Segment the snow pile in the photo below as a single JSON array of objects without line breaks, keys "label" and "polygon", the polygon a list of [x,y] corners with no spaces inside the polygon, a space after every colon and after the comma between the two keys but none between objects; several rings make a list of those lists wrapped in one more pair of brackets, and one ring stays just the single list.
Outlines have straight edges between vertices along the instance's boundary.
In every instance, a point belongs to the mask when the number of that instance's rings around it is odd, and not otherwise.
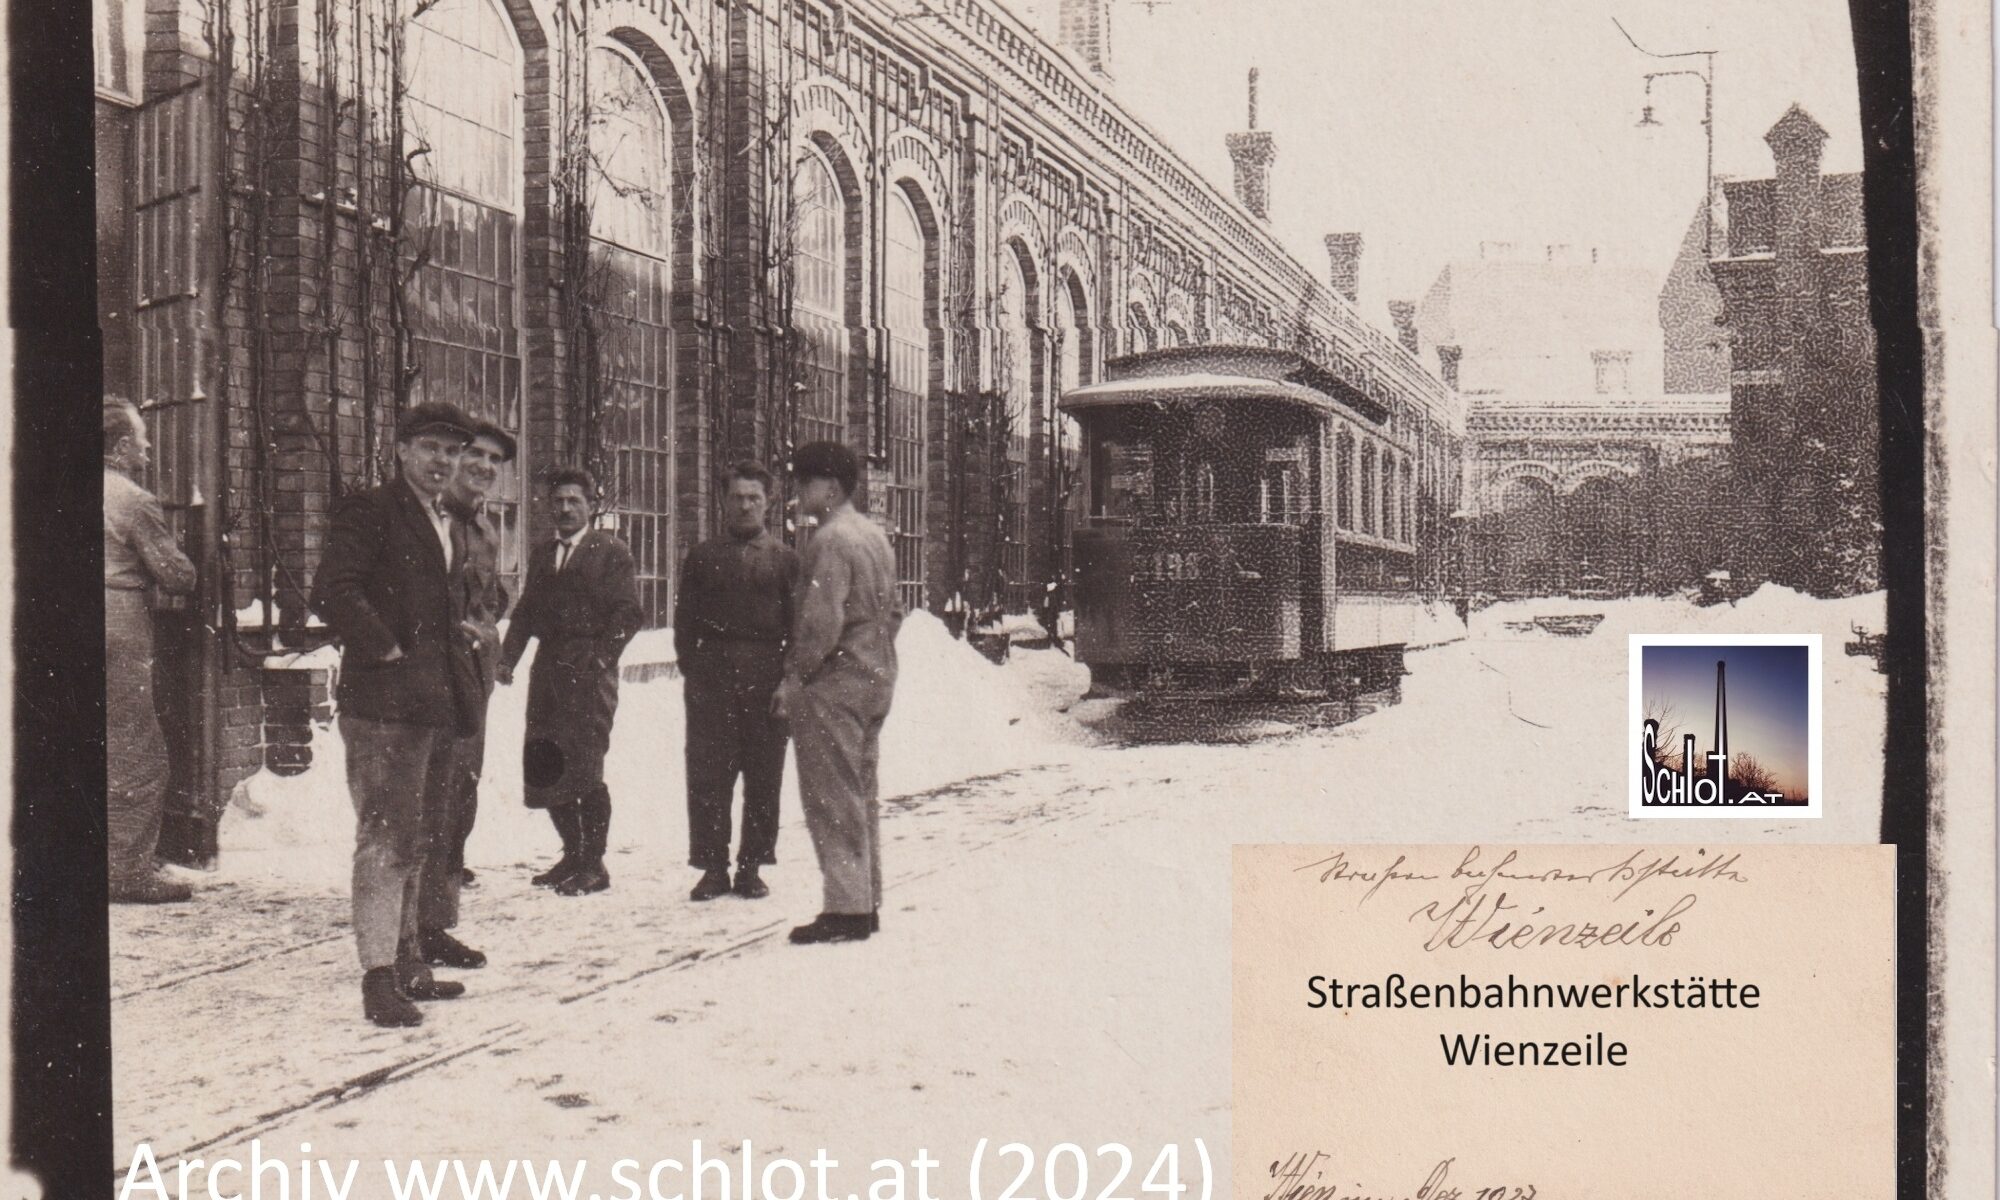
[{"label": "snow pile", "polygon": [[1451,602],[1427,601],[1417,607],[1412,647],[1426,647],[1463,639],[1468,636],[1467,623],[1458,616]]},{"label": "snow pile", "polygon": [[941,621],[926,611],[907,616],[898,637],[899,678],[893,706],[883,732],[881,778],[883,794],[906,794],[1046,760],[1052,755],[1047,731],[1060,720],[1050,713],[1046,697],[1018,674],[995,665],[968,644],[953,638]]},{"label": "snow pile", "polygon": [[[1051,759],[1063,753],[1070,722],[1056,713],[1087,686],[1087,672],[1054,651],[1023,652],[1036,667],[1000,668],[951,635],[935,616],[920,611],[905,619],[898,640],[899,678],[892,710],[883,732],[880,777],[884,797],[922,791]],[[348,885],[355,820],[345,781],[345,749],[336,727],[315,729],[312,768],[293,778],[261,772],[241,785],[220,828],[221,871],[325,890]],[[685,852],[684,691],[677,678],[624,683],[605,772],[616,806],[613,842],[652,849],[664,864]],[[522,804],[521,767],[527,688],[535,647],[532,642],[510,685],[497,688],[491,702],[478,818],[467,852],[471,867],[538,862],[554,857],[555,838],[545,815]],[[671,631],[641,633],[622,659],[623,666],[672,659]],[[798,817],[796,764],[788,757],[783,806],[788,823]]]},{"label": "snow pile", "polygon": [[1610,601],[1563,598],[1541,598],[1499,603],[1474,614],[1472,621],[1475,636],[1503,638],[1522,634],[1506,626],[1543,616],[1600,613],[1606,617],[1590,636],[1623,640],[1628,634],[1669,633],[1720,633],[1823,634],[1827,659],[1839,654],[1853,624],[1879,632],[1885,628],[1885,592],[1833,599],[1821,599],[1768,583],[1740,601],[1703,607],[1677,597],[1639,597]]}]

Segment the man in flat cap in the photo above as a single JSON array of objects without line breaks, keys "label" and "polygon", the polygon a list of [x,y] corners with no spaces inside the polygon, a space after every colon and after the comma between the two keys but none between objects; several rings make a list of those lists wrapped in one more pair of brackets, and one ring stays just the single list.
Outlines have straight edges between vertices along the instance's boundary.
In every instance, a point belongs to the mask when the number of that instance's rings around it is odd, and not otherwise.
[{"label": "man in flat cap", "polygon": [[466,549],[463,585],[465,616],[461,626],[475,653],[481,687],[474,734],[456,739],[446,802],[427,814],[426,831],[427,850],[418,913],[418,947],[425,963],[461,969],[485,966],[485,954],[460,942],[450,931],[458,925],[461,890],[470,874],[465,865],[465,848],[476,818],[479,782],[483,771],[487,711],[494,686],[500,647],[498,624],[509,600],[499,578],[498,535],[485,509],[486,499],[498,480],[500,467],[516,458],[516,440],[494,422],[478,420],[444,496],[445,507],[462,530]]},{"label": "man in flat cap", "polygon": [[824,880],[823,911],[812,923],[792,929],[789,939],[800,944],[860,940],[879,930],[881,879],[877,766],[881,729],[890,708],[897,671],[895,640],[902,616],[896,595],[893,551],[883,530],[856,510],[851,500],[859,482],[860,462],[852,451],[838,443],[816,442],[799,448],[792,457],[800,512],[819,521],[803,552],[794,628],[775,711],[791,720],[803,807]]},{"label": "man in flat cap", "polygon": [[[774,864],[787,736],[783,722],[772,713],[773,696],[783,676],[785,647],[791,634],[798,556],[765,526],[774,478],[761,464],[746,460],[731,467],[725,497],[725,531],[690,550],[678,580],[674,625],[676,655],[685,683],[686,738],[685,759],[691,865],[704,871],[689,898],[703,902],[731,891],[752,900],[769,894],[759,868]],[[738,774],[742,776],[744,801],[733,885],[729,870],[731,807]]]},{"label": "man in flat cap", "polygon": [[529,682],[523,757],[524,798],[528,806],[547,810],[562,842],[562,856],[553,867],[530,880],[568,897],[604,891],[611,885],[605,862],[612,801],[603,774],[617,705],[620,654],[644,622],[633,556],[624,542],[607,530],[590,528],[596,498],[595,480],[580,468],[553,471],[547,481],[549,509],[556,536],[531,551],[523,594],[510,619],[498,670],[499,682],[508,685],[530,638],[540,639]]},{"label": "man in flat cap", "polygon": [[414,1026],[423,1018],[412,1001],[448,999],[463,994],[463,984],[435,980],[418,956],[416,930],[428,810],[446,803],[457,739],[473,734],[482,697],[475,651],[466,633],[465,569],[468,555],[462,527],[452,519],[442,499],[475,426],[450,404],[424,403],[405,410],[396,426],[397,479],[344,498],[333,510],[313,589],[312,606],[344,645],[337,699],[349,789],[358,816],[353,876],[353,924],[362,968],[364,1015],[378,1026]]}]

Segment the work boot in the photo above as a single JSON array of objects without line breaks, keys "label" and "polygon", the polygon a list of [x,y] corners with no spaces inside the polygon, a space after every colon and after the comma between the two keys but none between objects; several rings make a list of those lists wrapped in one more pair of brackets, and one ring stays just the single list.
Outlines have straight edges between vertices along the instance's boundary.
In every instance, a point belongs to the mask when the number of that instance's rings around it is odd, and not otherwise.
[{"label": "work boot", "polygon": [[731,891],[731,879],[727,868],[707,868],[690,893],[690,900],[698,902],[710,900]]},{"label": "work boot", "polygon": [[549,809],[550,820],[557,830],[562,844],[562,855],[552,867],[531,877],[531,883],[536,886],[556,886],[581,866],[581,805],[573,803]]},{"label": "work boot", "polygon": [[760,899],[769,896],[769,888],[760,877],[757,865],[739,866],[733,889],[736,895],[746,899]]},{"label": "work boot", "polygon": [[421,1011],[399,990],[396,967],[376,967],[365,972],[362,986],[365,1018],[374,1024],[386,1027],[412,1027],[422,1024]]},{"label": "work boot", "polygon": [[192,898],[193,890],[189,885],[171,880],[158,873],[151,873],[129,880],[112,882],[109,891],[110,903],[139,904],[162,904],[186,902]]},{"label": "work boot", "polygon": [[608,890],[611,879],[603,861],[607,846],[611,804],[608,789],[601,784],[575,806],[578,813],[578,856],[580,865],[556,887],[557,893],[564,896],[579,896]]},{"label": "work boot", "polygon": [[467,946],[443,929],[427,929],[419,932],[420,957],[425,964],[461,969],[477,969],[486,965],[487,959],[483,953]]},{"label": "work boot", "polygon": [[812,923],[791,929],[789,940],[795,944],[814,944],[865,940],[871,935],[873,922],[871,914],[849,914],[821,913]]},{"label": "work boot", "polygon": [[607,870],[599,863],[591,863],[578,868],[557,885],[555,891],[559,895],[571,897],[605,891],[610,887],[610,878]]},{"label": "work boot", "polygon": [[394,970],[395,978],[400,987],[401,994],[409,1000],[423,1001],[456,999],[464,995],[466,990],[465,985],[455,981],[440,981],[435,979],[429,968],[420,962],[398,962]]}]

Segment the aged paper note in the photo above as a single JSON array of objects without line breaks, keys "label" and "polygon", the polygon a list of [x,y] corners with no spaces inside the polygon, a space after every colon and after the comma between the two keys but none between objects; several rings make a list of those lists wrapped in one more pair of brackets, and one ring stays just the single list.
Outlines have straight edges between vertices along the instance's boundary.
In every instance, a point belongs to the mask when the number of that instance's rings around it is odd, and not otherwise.
[{"label": "aged paper note", "polygon": [[1234,848],[1234,1195],[1279,1200],[1332,1200],[1336,1197],[1520,1200],[1538,1196],[1879,1197],[1894,1190],[1893,855],[1882,846],[1262,846]]}]

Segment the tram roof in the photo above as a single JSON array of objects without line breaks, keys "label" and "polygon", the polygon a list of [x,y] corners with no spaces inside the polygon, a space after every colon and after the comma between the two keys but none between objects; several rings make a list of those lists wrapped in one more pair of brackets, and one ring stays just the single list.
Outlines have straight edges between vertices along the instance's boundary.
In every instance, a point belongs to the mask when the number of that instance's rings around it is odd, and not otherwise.
[{"label": "tram roof", "polygon": [[1146,401],[1256,400],[1290,403],[1320,411],[1349,413],[1380,424],[1387,418],[1387,407],[1317,363],[1293,351],[1251,346],[1221,346],[1207,345],[1144,352],[1107,361],[1107,381],[1072,389],[1063,395],[1059,404],[1065,411],[1110,407]]}]

